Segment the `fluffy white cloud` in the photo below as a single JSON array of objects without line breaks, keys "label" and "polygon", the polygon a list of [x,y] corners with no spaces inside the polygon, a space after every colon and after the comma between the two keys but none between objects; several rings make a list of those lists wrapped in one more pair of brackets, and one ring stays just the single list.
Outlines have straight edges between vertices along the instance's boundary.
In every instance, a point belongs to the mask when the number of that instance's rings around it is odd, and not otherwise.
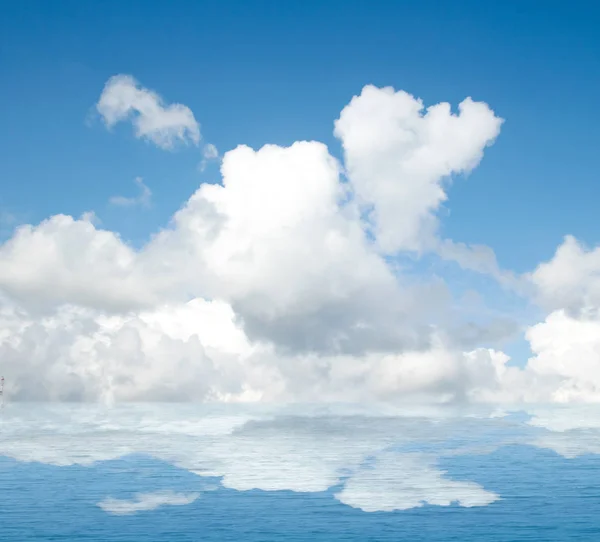
[{"label": "fluffy white cloud", "polygon": [[[496,402],[585,399],[596,400],[595,381],[583,382],[597,362],[596,324],[578,321],[576,333],[554,316],[528,332],[535,355],[524,369],[510,366],[508,356],[490,349],[465,347],[464,328],[469,326],[451,306],[451,297],[442,281],[410,274],[385,252],[433,250],[467,268],[492,275],[505,285],[518,280],[500,268],[491,250],[438,239],[436,213],[446,196],[444,178],[473,169],[496,136],[502,122],[486,104],[465,100],[454,115],[446,103],[423,109],[422,103],[407,93],[367,86],[342,112],[334,128],[344,147],[345,164],[339,163],[322,143],[304,140],[287,147],[267,145],[257,150],[242,145],[224,154],[221,165],[222,183],[201,185],[164,228],[137,250],[127,245],[116,233],[98,228],[89,214],[78,219],[58,214],[37,225],[22,225],[0,248],[0,370],[7,376],[8,394],[13,399],[86,400],[299,401],[371,401]],[[109,125],[132,116],[139,134],[167,147],[179,139],[200,140],[196,122],[186,106],[163,106],[157,96],[125,76],[110,79],[97,106]],[[551,292],[559,306],[595,301],[595,255],[568,239],[552,261],[539,267],[529,278],[543,292]],[[568,371],[557,368],[564,348],[571,348],[577,361]],[[141,204],[151,195],[140,179]],[[573,265],[583,286],[569,277]],[[555,341],[545,346],[543,333],[550,333]],[[217,151],[207,144],[204,155],[212,157]],[[122,197],[116,203],[129,204],[134,200]],[[560,336],[571,346],[557,344]]]},{"label": "fluffy white cloud", "polygon": [[339,179],[339,165],[321,143],[301,142],[286,148],[268,145],[257,151],[242,146],[226,154],[222,163],[223,185],[202,185],[173,219],[172,227],[159,233],[141,251],[133,251],[111,232],[96,229],[90,221],[55,216],[36,227],[22,227],[13,238],[0,248],[0,288],[30,308],[45,304],[80,304],[102,310],[125,310],[181,300],[193,296],[222,299],[231,304],[253,338],[272,340],[291,350],[357,351],[424,346],[430,333],[426,315],[445,303],[443,288],[421,288],[402,283],[378,254],[372,250],[351,204],[343,205],[344,188]]},{"label": "fluffy white cloud", "polygon": [[139,279],[135,265],[136,253],[124,243],[116,233],[96,229],[89,215],[77,220],[70,216],[56,215],[35,226],[29,225],[20,226],[11,238],[0,246],[0,289],[28,309],[44,309],[64,304],[73,304],[126,310],[153,302],[152,294]]},{"label": "fluffy white cloud", "polygon": [[253,351],[244,336],[233,323],[233,314],[228,306],[221,303],[199,300],[188,304],[163,308],[159,311],[138,313],[125,316],[104,316],[87,309],[65,306],[49,317],[30,319],[24,315],[5,312],[1,314],[0,351],[1,357],[0,368],[7,379],[7,395],[13,399],[28,400],[100,400],[105,402],[151,400],[164,401],[243,400],[246,389],[253,381],[253,376],[245,374],[244,358]]},{"label": "fluffy white cloud", "polygon": [[552,259],[539,265],[529,277],[536,289],[539,299],[543,305],[551,309],[558,309],[563,308],[576,313],[591,307],[600,307],[600,246],[589,250],[572,236],[566,236],[563,243],[559,247]]},{"label": "fluffy white cloud", "polygon": [[148,89],[140,86],[138,82],[132,77],[127,75],[118,75],[109,78],[95,107],[109,128],[122,121],[131,120],[135,130],[136,137],[147,139],[163,149],[171,149],[178,143],[186,143],[190,142],[196,145],[200,142],[200,127],[189,107],[179,104],[165,105],[159,95]]},{"label": "fluffy white cloud", "polygon": [[453,114],[449,103],[440,103],[424,109],[422,101],[403,91],[396,92],[391,87],[379,88],[369,85],[345,107],[335,125],[335,133],[343,143],[347,175],[365,211],[370,213],[370,218],[379,247],[385,252],[393,253],[404,249],[418,251],[434,247],[437,227],[436,212],[447,197],[443,184],[444,179],[453,174],[471,171],[480,162],[485,147],[491,144],[499,133],[502,122],[485,103],[475,102],[468,98],[459,104],[458,114]]},{"label": "fluffy white cloud", "polygon": [[237,322],[231,306],[222,302],[197,299],[186,304],[167,305],[157,309],[124,315],[107,316],[88,309],[66,306],[48,316],[34,318],[15,309],[0,312],[0,371],[7,379],[7,397],[11,400],[130,401],[280,401],[318,402],[362,401],[489,402],[505,400],[506,384],[518,383],[514,368],[506,367],[507,357],[493,351],[481,350],[466,354],[451,351],[438,344],[430,350],[395,354],[375,353],[352,355],[313,353],[283,353],[271,343],[251,341]]},{"label": "fluffy white cloud", "polygon": [[126,207],[140,206],[147,208],[151,206],[152,191],[143,181],[142,177],[138,177],[133,180],[139,189],[139,195],[134,197],[114,196],[109,199],[110,203],[117,206]]},{"label": "fluffy white cloud", "polygon": [[203,185],[175,218],[177,226],[173,235],[166,236],[169,247],[182,242],[200,251],[211,296],[226,299],[243,320],[248,333],[254,337],[271,339],[276,336],[279,342],[293,349],[342,350],[358,350],[419,342],[426,330],[418,331],[416,327],[425,325],[419,316],[436,301],[401,285],[384,261],[371,249],[352,206],[341,203],[346,194],[339,178],[340,165],[329,155],[326,146],[315,142],[299,142],[289,147],[266,146],[257,151],[241,146],[224,156],[222,167],[223,185]]},{"label": "fluffy white cloud", "polygon": [[145,511],[155,510],[160,507],[167,506],[179,506],[191,504],[199,498],[200,493],[178,493],[171,491],[159,491],[150,493],[139,493],[131,500],[124,500],[107,497],[96,505],[106,512],[113,515],[129,515]]},{"label": "fluffy white cloud", "polygon": [[527,366],[538,382],[544,382],[547,387],[546,394],[555,402],[600,402],[600,248],[588,249],[572,236],[566,236],[552,259],[539,265],[528,277],[540,304],[551,311],[543,321],[528,329],[526,336],[534,353]]},{"label": "fluffy white cloud", "polygon": [[537,377],[553,383],[552,400],[560,402],[585,401],[600,402],[600,311],[582,318],[574,317],[562,309],[550,314],[544,321],[530,328],[527,334],[534,356],[528,361],[528,367]]}]

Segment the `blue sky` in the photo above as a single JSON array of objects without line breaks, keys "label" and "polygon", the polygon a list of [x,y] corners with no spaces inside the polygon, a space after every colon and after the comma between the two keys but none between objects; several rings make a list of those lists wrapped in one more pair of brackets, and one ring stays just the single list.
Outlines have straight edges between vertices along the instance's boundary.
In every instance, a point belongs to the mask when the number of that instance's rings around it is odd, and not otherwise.
[{"label": "blue sky", "polygon": [[[599,190],[595,153],[600,141],[600,114],[593,105],[600,89],[600,10],[595,2],[377,2],[179,2],[171,3],[125,2],[30,2],[3,2],[0,21],[0,116],[3,120],[0,205],[4,212],[35,222],[59,211],[76,215],[93,208],[106,226],[138,242],[164,222],[201,181],[217,179],[216,167],[198,173],[198,149],[187,149],[171,155],[132,139],[126,127],[117,127],[117,138],[85,120],[105,81],[115,73],[131,73],[147,87],[157,89],[167,100],[187,104],[199,119],[204,136],[224,151],[242,142],[257,148],[266,142],[288,144],[301,138],[328,142],[333,153],[339,154],[339,143],[332,137],[332,124],[342,107],[367,83],[405,89],[430,104],[449,100],[454,106],[466,96],[487,102],[505,121],[500,137],[468,180],[459,179],[450,192],[449,213],[443,220],[444,233],[453,238],[492,245],[502,266],[524,272],[550,256],[563,235],[570,232],[590,244],[598,240],[595,225]],[[105,206],[110,195],[136,190],[130,181],[140,175],[155,192],[155,208],[132,216]]]},{"label": "blue sky", "polygon": [[[595,526],[580,498],[595,491],[584,479],[597,462],[600,421],[593,407],[542,410],[539,404],[600,403],[600,236],[598,230],[600,115],[595,105],[600,89],[600,6],[595,2],[514,1],[492,2],[109,1],[13,2],[0,3],[0,375],[5,376],[2,456],[0,466],[0,478],[50,476],[77,484],[84,472],[74,465],[110,460],[89,470],[80,513],[105,527],[147,531],[146,515],[106,518],[116,508],[168,504],[151,521],[170,519],[191,533],[201,528],[195,512],[213,510],[219,524],[223,509],[152,493],[164,489],[201,491],[197,470],[224,486],[211,493],[211,506],[222,506],[224,496],[238,508],[230,529],[243,530],[262,508],[297,506],[301,517],[291,530],[303,531],[316,502],[359,526],[371,510],[370,526],[390,531],[398,517],[379,512],[406,509],[403,526],[416,537],[434,505],[446,506],[444,520],[433,523],[432,536],[446,537],[449,524],[461,535],[475,523],[482,529],[528,510],[513,496],[527,494],[532,508],[544,510],[546,489],[562,496],[535,522],[561,540]],[[201,142],[169,150],[161,137],[174,140],[184,127],[192,143],[200,123]],[[430,106],[449,101],[456,116],[439,106],[421,116],[408,92]],[[110,486],[103,473],[138,469],[138,475]],[[206,143],[216,145],[221,157],[200,168]],[[28,495],[0,506],[21,517]],[[496,253],[499,267],[475,249],[459,243],[485,245]],[[445,202],[443,177],[476,165],[469,175],[456,174]],[[125,205],[146,185],[149,205]],[[509,413],[523,407],[533,428]],[[71,402],[98,403],[102,406],[72,408]],[[157,461],[125,457],[135,451]],[[371,210],[369,231],[360,213]],[[498,541],[515,534],[497,531]]]}]

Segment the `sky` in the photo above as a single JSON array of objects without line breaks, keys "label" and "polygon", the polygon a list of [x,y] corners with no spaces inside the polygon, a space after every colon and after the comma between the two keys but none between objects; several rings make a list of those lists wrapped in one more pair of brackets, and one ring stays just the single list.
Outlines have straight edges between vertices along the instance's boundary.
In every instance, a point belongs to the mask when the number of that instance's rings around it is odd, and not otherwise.
[{"label": "sky", "polygon": [[600,252],[595,224],[598,187],[594,152],[600,140],[600,118],[593,106],[600,83],[599,9],[593,2],[452,2],[175,2],[169,3],[5,2],[0,8],[0,147],[0,369],[7,379],[7,394],[16,400],[350,401],[585,402],[600,399]]}]

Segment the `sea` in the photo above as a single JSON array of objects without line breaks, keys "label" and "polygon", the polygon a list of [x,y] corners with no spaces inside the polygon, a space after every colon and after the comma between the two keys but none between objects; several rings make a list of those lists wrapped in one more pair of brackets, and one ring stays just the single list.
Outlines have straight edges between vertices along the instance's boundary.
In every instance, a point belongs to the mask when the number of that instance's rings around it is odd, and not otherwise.
[{"label": "sea", "polygon": [[249,542],[302,541],[326,542],[471,541],[502,542],[533,541],[600,541],[600,408],[591,406],[566,407],[531,405],[508,410],[443,406],[130,404],[117,406],[11,403],[0,410],[0,538],[1,542],[55,541],[150,542],[245,541]]}]

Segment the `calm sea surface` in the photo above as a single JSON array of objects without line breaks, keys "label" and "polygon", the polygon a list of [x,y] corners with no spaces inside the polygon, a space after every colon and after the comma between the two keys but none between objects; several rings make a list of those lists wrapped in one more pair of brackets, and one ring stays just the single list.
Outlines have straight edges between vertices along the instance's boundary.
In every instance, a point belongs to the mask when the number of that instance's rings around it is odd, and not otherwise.
[{"label": "calm sea surface", "polygon": [[471,541],[600,541],[600,409],[529,408],[521,412],[469,412],[446,409],[370,409],[354,406],[317,407],[254,407],[139,405],[123,407],[58,406],[9,404],[0,414],[0,538],[1,542],[52,541],[163,541]]}]

